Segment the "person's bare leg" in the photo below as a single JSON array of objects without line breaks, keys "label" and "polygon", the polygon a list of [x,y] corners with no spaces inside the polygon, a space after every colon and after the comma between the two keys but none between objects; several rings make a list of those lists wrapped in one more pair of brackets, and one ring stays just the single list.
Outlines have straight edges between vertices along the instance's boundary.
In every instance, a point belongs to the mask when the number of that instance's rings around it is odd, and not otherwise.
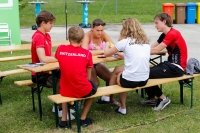
[{"label": "person's bare leg", "polygon": [[110,79],[112,75],[112,74],[109,70],[104,64],[100,63],[99,63],[97,67],[96,65],[96,70],[97,76],[98,76],[106,82],[106,86],[110,85],[109,84]]},{"label": "person's bare leg", "polygon": [[84,104],[84,105],[81,115],[80,119],[83,120],[85,120],[87,116],[88,113],[93,101],[93,98],[89,98],[91,99],[85,99]]},{"label": "person's bare leg", "polygon": [[[96,65],[96,76],[97,76],[102,79],[106,82],[106,86],[110,85],[109,84],[109,83],[111,76],[111,72],[109,70],[104,64],[100,63],[99,63],[97,67]],[[103,101],[110,102],[110,95],[105,95],[107,96],[103,96],[99,99],[102,99],[99,101]]]},{"label": "person's bare leg", "polygon": [[[124,69],[124,66],[118,66],[116,67],[115,68],[112,74],[109,85],[113,85],[117,84],[117,77],[120,72],[121,74]],[[110,101],[112,102],[116,102],[115,98],[114,100],[114,95],[110,95]]]},{"label": "person's bare leg", "polygon": [[67,121],[67,117],[68,107],[67,103],[62,103],[62,116],[61,121]]},{"label": "person's bare leg", "polygon": [[96,68],[92,68],[92,71],[90,80],[94,82],[97,86],[99,86],[99,82],[96,71]]},{"label": "person's bare leg", "polygon": [[[121,105],[122,106],[118,108],[114,111],[120,112],[122,114],[126,114],[126,92],[123,92],[118,94],[120,101]],[[120,81],[120,77],[122,73],[121,71],[117,76],[117,84],[121,86]]]},{"label": "person's bare leg", "polygon": [[126,109],[126,92],[123,92],[118,94],[120,100],[121,106],[122,109]]},{"label": "person's bare leg", "polygon": [[163,99],[165,99],[167,97],[163,94],[158,98]]}]

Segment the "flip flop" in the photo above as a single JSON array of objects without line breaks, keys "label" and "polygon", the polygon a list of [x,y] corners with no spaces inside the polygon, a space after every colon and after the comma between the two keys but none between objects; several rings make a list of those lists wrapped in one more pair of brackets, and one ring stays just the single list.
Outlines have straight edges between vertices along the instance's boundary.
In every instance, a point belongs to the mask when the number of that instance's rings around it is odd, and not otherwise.
[{"label": "flip flop", "polygon": [[101,98],[95,103],[102,104],[109,104],[111,102],[107,101],[102,101]]},{"label": "flip flop", "polygon": [[117,105],[115,106],[121,107],[121,104],[119,102],[115,101],[116,102],[110,102],[110,104]]}]

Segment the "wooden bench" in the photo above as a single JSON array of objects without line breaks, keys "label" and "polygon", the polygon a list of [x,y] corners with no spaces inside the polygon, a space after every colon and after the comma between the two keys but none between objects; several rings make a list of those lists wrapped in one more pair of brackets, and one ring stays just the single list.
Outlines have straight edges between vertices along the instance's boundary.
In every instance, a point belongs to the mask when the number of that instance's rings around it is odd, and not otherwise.
[{"label": "wooden bench", "polygon": [[[21,81],[15,81],[14,84],[15,84],[22,87],[23,86],[27,86],[31,87],[31,91],[32,101],[32,107],[34,112],[35,110],[35,100],[34,93],[36,92],[38,96],[39,109],[40,107],[41,109],[41,93],[43,89],[44,86],[39,86],[39,90],[36,85],[36,84],[31,81],[33,80],[23,80]],[[41,115],[41,112],[40,113]]]},{"label": "wooden bench", "polygon": [[[200,74],[194,74],[193,76],[187,75],[185,75],[181,77],[171,78],[153,79],[149,79],[148,83],[144,86],[143,87],[129,88],[122,88],[121,86],[117,85],[108,86],[104,87],[99,87],[95,95],[91,96],[92,97],[82,98],[73,98],[61,96],[62,95],[58,94],[48,96],[49,99],[53,102],[54,102],[55,108],[57,108],[57,104],[68,102],[75,102],[76,117],[77,123],[78,132],[81,132],[80,126],[80,122],[79,118],[80,118],[79,110],[78,101],[83,99],[99,97],[105,95],[115,94],[118,93],[131,91],[139,89],[141,89],[157,85],[168,83],[176,81],[179,81],[180,87],[180,103],[184,104],[183,103],[183,86],[185,83],[187,87],[190,88],[190,94],[191,92],[190,99],[190,108],[192,108],[193,104],[193,79],[198,76],[200,76]],[[59,122],[58,118],[58,114],[56,114],[56,127],[58,126],[58,122]],[[189,82],[185,82],[186,79],[191,79],[191,81]],[[69,126],[71,127],[71,122]]]},{"label": "wooden bench", "polygon": [[[31,44],[23,44],[21,45],[17,45],[5,46],[1,46],[0,48],[0,52],[6,52],[15,51],[30,50],[31,48]],[[21,74],[26,72],[30,72],[28,70],[20,69],[14,69],[16,70],[12,70],[0,72],[0,82],[2,82],[3,78],[10,75]],[[31,55],[25,55],[21,56],[16,56],[6,57],[0,58],[0,62],[4,62],[15,61],[20,60],[31,59]],[[63,40],[65,41],[60,41],[52,42],[52,47],[56,47],[60,45],[61,44],[69,44],[69,41],[67,40]],[[0,104],[2,104],[1,93],[0,91]]]},{"label": "wooden bench", "polygon": [[1,71],[0,74],[0,78],[3,77],[5,77],[11,75],[20,74],[28,72],[30,72],[30,71],[23,69],[13,69],[15,70]]},{"label": "wooden bench", "polygon": [[[15,70],[1,71],[0,72],[0,83],[1,83],[4,77],[11,75],[20,74],[28,72],[30,72],[30,71],[22,69],[13,69]],[[1,91],[0,94],[0,104],[2,105]]]}]

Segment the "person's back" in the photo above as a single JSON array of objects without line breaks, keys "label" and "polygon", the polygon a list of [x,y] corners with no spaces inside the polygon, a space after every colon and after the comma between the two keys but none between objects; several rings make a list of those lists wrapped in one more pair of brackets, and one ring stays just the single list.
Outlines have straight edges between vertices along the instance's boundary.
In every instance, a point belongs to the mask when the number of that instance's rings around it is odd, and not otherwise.
[{"label": "person's back", "polygon": [[135,39],[131,39],[129,36],[128,38],[120,40],[115,46],[119,51],[122,51],[123,49],[124,55],[124,61],[125,67],[124,65],[123,77],[128,80],[133,81],[142,81],[148,79],[149,75],[149,68],[150,50],[150,44],[137,44],[135,43]]},{"label": "person's back", "polygon": [[76,47],[71,44],[69,45],[63,45],[59,46],[57,51],[56,54],[56,58],[58,59],[61,72],[60,85],[60,94],[64,96],[75,97],[82,97],[87,95],[92,89],[92,87],[89,81],[88,80],[86,70],[87,67],[91,67],[92,68],[93,66],[91,58],[92,58],[91,53],[87,50],[83,49],[82,47],[78,46]]}]

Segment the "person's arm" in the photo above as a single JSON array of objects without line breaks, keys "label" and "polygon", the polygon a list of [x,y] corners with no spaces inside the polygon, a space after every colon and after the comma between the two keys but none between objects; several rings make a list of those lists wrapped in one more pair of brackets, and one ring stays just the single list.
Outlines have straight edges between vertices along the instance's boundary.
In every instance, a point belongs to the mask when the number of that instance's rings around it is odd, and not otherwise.
[{"label": "person's arm", "polygon": [[152,44],[151,47],[152,48],[156,47],[156,46],[160,44],[157,42],[156,42]]},{"label": "person's arm", "polygon": [[110,42],[114,44],[114,43],[107,33],[105,32],[103,32],[103,41],[106,42]]},{"label": "person's arm", "polygon": [[115,46],[110,48],[110,43],[108,42],[105,43],[104,52],[105,57],[106,56],[110,56],[118,52],[118,50]]},{"label": "person's arm", "polygon": [[56,62],[57,60],[55,57],[51,56],[47,56],[46,57],[44,48],[37,48],[36,50],[38,57],[40,61],[41,62],[48,63],[52,62]]},{"label": "person's arm", "polygon": [[89,32],[85,34],[83,39],[81,47],[88,50],[88,46],[90,41]]},{"label": "person's arm", "polygon": [[92,71],[92,68],[87,68],[87,74],[88,80],[90,80]]},{"label": "person's arm", "polygon": [[162,42],[160,44],[154,47],[151,47],[151,55],[156,54],[157,54],[161,51],[167,47],[167,45]]}]

